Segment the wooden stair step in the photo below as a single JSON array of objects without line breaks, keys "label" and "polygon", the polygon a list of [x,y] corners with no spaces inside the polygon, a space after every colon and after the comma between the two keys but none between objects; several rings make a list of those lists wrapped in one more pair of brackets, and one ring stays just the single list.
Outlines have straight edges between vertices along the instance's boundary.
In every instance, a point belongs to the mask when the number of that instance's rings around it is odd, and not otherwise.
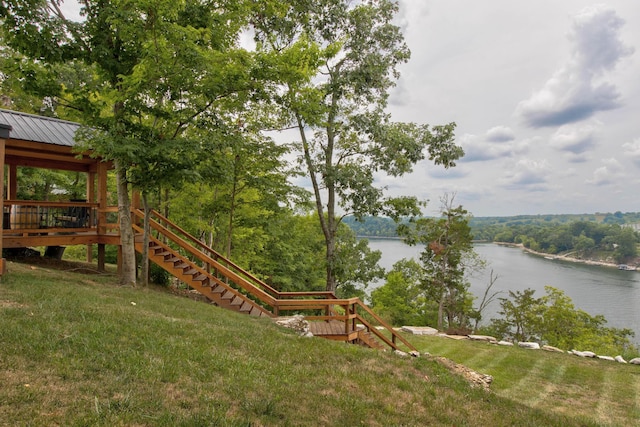
[{"label": "wooden stair step", "polygon": [[252,306],[252,308],[250,312],[249,311],[249,315],[258,317],[262,315],[263,312],[256,306]]},{"label": "wooden stair step", "polygon": [[192,279],[194,281],[198,281],[203,282],[208,279],[208,276],[204,274],[197,274],[199,275],[195,275]]},{"label": "wooden stair step", "polygon": [[242,312],[250,313],[253,308],[253,304],[247,301],[243,301],[245,302],[240,306],[239,312],[244,313]]},{"label": "wooden stair step", "polygon": [[243,304],[244,300],[244,299],[239,296],[237,296],[231,301],[230,305],[233,306],[240,306]]},{"label": "wooden stair step", "polygon": [[232,292],[227,292],[223,294],[222,293],[221,298],[223,300],[232,300],[236,295]]},{"label": "wooden stair step", "polygon": [[219,285],[211,289],[211,293],[216,294],[222,294],[227,291],[227,287],[226,289],[224,286],[221,286]]}]

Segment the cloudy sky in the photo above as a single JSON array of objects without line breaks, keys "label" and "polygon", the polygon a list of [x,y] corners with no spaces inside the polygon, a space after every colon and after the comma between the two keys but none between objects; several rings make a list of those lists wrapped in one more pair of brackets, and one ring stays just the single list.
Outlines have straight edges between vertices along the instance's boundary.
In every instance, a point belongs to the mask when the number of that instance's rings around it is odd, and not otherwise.
[{"label": "cloudy sky", "polygon": [[425,163],[419,165],[411,176],[400,179],[379,178],[394,194],[412,194],[431,200],[428,213],[436,213],[443,193],[456,193],[455,200],[476,216],[640,211],[640,1],[614,0],[599,4],[580,0],[532,0],[515,2],[511,0],[400,0],[401,10],[399,21],[412,54],[410,62],[402,67],[402,76],[391,97],[390,110],[395,120],[434,124],[457,122],[457,141],[467,153],[454,169],[447,170]]}]

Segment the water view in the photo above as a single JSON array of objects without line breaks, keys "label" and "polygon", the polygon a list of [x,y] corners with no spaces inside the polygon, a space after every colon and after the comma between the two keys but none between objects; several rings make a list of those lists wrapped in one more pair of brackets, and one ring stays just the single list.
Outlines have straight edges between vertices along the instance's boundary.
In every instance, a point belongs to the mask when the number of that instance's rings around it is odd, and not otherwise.
[{"label": "water view", "polygon": [[[608,326],[631,329],[636,332],[635,342],[640,344],[640,272],[630,271],[622,271],[612,268],[594,266],[565,261],[551,260],[538,256],[529,254],[519,249],[490,244],[476,244],[476,251],[489,263],[486,271],[471,278],[471,292],[480,299],[488,283],[491,269],[498,278],[492,289],[498,291],[534,289],[536,298],[544,295],[544,287],[548,285],[560,289],[571,298],[576,308],[582,309],[592,315],[603,314],[608,321]],[[407,246],[399,240],[370,239],[370,248],[382,251],[381,265],[387,270],[391,268],[395,262],[403,258],[418,258],[421,248]],[[500,305],[495,301],[484,313],[485,320],[495,317]],[[371,286],[371,290],[382,283]]]}]

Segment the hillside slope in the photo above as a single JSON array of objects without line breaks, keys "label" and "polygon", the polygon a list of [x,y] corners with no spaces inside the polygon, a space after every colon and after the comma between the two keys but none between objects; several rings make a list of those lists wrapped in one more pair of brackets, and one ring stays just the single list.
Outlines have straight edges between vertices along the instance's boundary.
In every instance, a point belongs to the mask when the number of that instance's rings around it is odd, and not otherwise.
[{"label": "hillside slope", "polygon": [[[500,377],[496,377],[497,394],[475,389],[430,358],[400,358],[392,354],[314,338],[301,338],[267,320],[238,315],[213,306],[172,295],[162,288],[135,289],[117,286],[113,276],[89,275],[9,263],[10,273],[0,282],[0,376],[0,425],[15,425],[275,425],[459,425],[495,426],[540,425],[597,425],[586,413],[557,414],[545,405],[533,408],[519,402],[521,395],[506,393]],[[421,340],[416,342],[425,350],[434,344]],[[569,397],[579,402],[578,390]],[[616,387],[616,382],[608,382],[608,388]]]}]

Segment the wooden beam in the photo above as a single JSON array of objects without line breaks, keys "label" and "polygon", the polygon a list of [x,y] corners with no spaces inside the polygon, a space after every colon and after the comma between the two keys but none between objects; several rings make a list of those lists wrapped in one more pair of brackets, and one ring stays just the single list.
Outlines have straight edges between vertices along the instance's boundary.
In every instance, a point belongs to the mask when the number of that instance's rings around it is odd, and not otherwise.
[{"label": "wooden beam", "polygon": [[9,138],[12,127],[5,124],[0,124],[0,190],[2,193],[0,196],[0,212],[2,215],[0,218],[0,275],[4,275],[6,272],[6,260],[2,258],[4,223],[4,182],[5,174],[4,170],[5,162],[5,148],[6,140]]}]

